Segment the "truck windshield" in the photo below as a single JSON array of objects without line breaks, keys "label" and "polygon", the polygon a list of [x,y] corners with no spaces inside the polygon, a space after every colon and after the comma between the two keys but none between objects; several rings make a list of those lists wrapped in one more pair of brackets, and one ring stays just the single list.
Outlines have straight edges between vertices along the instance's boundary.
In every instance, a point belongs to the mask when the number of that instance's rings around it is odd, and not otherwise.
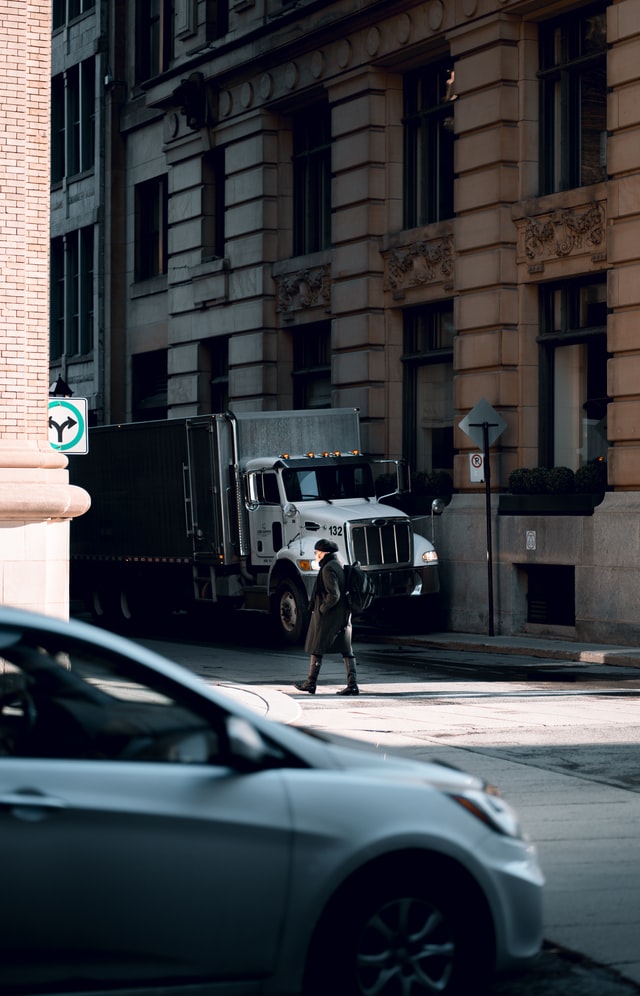
[{"label": "truck windshield", "polygon": [[293,469],[288,467],[283,472],[283,480],[287,499],[292,502],[317,499],[323,499],[328,501],[352,498],[371,498],[374,494],[373,478],[370,465],[366,464],[317,466]]}]

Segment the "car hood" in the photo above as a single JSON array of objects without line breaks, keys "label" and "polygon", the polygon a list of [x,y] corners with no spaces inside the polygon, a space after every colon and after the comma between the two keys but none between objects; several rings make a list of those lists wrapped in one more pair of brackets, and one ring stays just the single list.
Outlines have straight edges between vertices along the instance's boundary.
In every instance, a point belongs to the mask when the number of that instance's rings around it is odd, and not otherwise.
[{"label": "car hood", "polygon": [[[320,744],[326,757],[326,766],[347,771],[356,771],[361,775],[369,774],[373,777],[389,777],[427,784],[442,791],[480,790],[484,784],[482,780],[438,759],[425,760],[414,758],[406,758],[345,737],[303,728],[299,732],[305,733],[314,741]],[[324,766],[317,761],[321,760],[316,755],[314,766]]]}]

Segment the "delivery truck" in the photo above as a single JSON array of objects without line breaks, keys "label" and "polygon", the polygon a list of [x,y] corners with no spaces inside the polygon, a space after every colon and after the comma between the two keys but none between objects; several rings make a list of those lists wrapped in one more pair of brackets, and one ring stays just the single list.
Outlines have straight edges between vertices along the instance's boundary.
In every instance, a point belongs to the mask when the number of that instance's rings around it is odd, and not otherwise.
[{"label": "delivery truck", "polygon": [[384,605],[413,606],[428,619],[429,602],[439,591],[438,560],[433,544],[413,530],[411,518],[391,503],[410,487],[408,469],[403,461],[371,458],[361,454],[359,409],[344,408],[310,411],[238,412],[91,428],[88,454],[72,459],[71,480],[90,494],[91,509],[71,525],[71,565],[72,597],[85,597],[97,622],[118,629],[140,617],[187,610],[195,604],[209,604],[270,613],[284,642],[297,643],[305,636],[309,600],[318,571],[313,548],[320,537],[336,541],[344,563],[358,562],[373,576],[376,594],[372,614]]}]

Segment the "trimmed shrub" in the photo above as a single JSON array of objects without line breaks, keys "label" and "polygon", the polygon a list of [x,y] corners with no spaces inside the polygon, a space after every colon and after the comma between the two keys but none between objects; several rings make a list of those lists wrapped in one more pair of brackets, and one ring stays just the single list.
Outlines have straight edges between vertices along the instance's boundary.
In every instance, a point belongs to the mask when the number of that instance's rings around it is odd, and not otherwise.
[{"label": "trimmed shrub", "polygon": [[509,475],[509,487],[512,494],[543,494],[547,492],[546,468],[538,467],[533,468],[517,468]]},{"label": "trimmed shrub", "polygon": [[552,494],[567,494],[575,492],[576,488],[574,471],[567,467],[555,467],[547,470],[546,475],[547,491]]},{"label": "trimmed shrub", "polygon": [[575,473],[575,483],[576,491],[580,493],[591,493],[595,494],[605,492],[607,488],[607,464],[605,460],[601,459],[597,459],[588,462],[577,469]]}]

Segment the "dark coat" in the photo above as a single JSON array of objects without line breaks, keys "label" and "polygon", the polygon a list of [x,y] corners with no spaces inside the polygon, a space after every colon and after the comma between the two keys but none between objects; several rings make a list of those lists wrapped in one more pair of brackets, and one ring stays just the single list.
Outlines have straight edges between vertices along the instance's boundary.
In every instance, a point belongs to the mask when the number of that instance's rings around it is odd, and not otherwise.
[{"label": "dark coat", "polygon": [[351,643],[351,617],[345,593],[345,578],[343,568],[335,554],[331,553],[322,558],[321,566],[311,598],[311,618],[305,644],[305,652],[318,656],[332,651],[346,656],[352,654]]}]

